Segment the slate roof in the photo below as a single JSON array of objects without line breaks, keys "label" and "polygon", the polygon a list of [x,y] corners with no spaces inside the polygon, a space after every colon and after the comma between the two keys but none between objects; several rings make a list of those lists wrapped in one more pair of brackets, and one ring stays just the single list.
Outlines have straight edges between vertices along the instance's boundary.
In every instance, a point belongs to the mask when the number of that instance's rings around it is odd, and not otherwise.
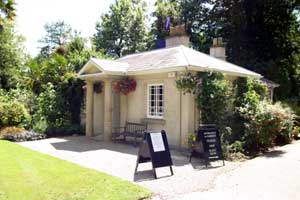
[{"label": "slate roof", "polygon": [[[128,55],[113,61],[109,60],[97,59],[93,58],[86,64],[95,64],[99,69],[107,73],[111,72],[130,75],[152,73],[158,73],[172,71],[188,70],[201,71],[216,71],[228,74],[233,75],[244,77],[252,77],[259,78],[263,77],[259,74],[228,62],[221,60],[200,52],[181,45],[176,47],[170,48],[161,49]],[[79,72],[79,76],[84,70],[84,68]]]},{"label": "slate roof", "polygon": [[268,86],[274,88],[281,86],[280,85],[270,80],[265,78],[261,78],[260,80],[261,82],[266,84]]},{"label": "slate roof", "polygon": [[129,67],[129,64],[124,62],[120,62],[112,60],[100,59],[95,58],[91,58],[91,62],[92,60],[97,66],[101,68],[101,70],[115,72],[126,72]]}]

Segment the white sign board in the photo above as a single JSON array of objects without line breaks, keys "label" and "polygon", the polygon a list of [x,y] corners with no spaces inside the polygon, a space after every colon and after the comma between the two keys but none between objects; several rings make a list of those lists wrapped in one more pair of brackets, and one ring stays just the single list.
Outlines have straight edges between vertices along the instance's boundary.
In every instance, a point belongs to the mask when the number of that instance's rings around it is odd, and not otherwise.
[{"label": "white sign board", "polygon": [[158,133],[150,133],[150,135],[151,139],[154,152],[166,151],[165,150],[165,148],[163,140],[162,135],[159,131]]}]

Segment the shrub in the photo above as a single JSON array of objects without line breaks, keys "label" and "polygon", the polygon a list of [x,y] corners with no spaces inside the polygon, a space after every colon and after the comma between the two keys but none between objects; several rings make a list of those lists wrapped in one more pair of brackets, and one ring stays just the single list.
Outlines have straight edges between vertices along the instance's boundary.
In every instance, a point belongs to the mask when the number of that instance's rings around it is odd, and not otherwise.
[{"label": "shrub", "polygon": [[36,111],[36,98],[33,92],[29,90],[23,88],[17,87],[19,88],[12,89],[8,91],[1,89],[0,90],[0,102],[5,102],[7,103],[12,101],[13,100],[23,104],[29,112],[30,113],[34,112],[35,109]]},{"label": "shrub", "polygon": [[[42,86],[43,92],[40,93],[37,99],[38,103],[38,109],[34,116],[34,122],[33,129],[39,132],[47,133],[47,135],[57,135],[60,133],[65,136],[67,132],[68,133],[73,132],[78,133],[80,128],[74,128],[76,124],[80,124],[80,117],[79,119],[81,100],[82,102],[81,93],[81,83],[78,82],[74,76],[74,74],[69,73],[62,77],[64,81],[58,86],[56,86],[51,83]],[[73,131],[69,130],[73,128]]]},{"label": "shrub", "polygon": [[63,110],[59,110],[57,104],[57,93],[52,83],[48,83],[47,85],[43,86],[43,92],[39,95],[37,99],[38,103],[38,109],[34,117],[34,127],[38,126],[37,123],[41,123],[41,121],[45,121],[48,125],[53,126],[58,126],[62,125],[64,112]]},{"label": "shrub", "polygon": [[292,135],[294,139],[298,139],[300,136],[300,127],[298,126],[294,126],[292,131]]},{"label": "shrub", "polygon": [[46,133],[48,126],[48,125],[45,119],[37,119],[37,121],[35,121],[32,128],[35,132],[42,133]]},{"label": "shrub", "polygon": [[259,150],[262,148],[267,148],[273,145],[278,141],[283,142],[289,142],[292,138],[292,130],[295,116],[289,107],[284,106],[279,102],[273,105],[269,102],[265,101],[260,101],[257,106],[257,109],[255,113],[252,113],[253,109],[249,107],[240,108],[239,112],[246,122],[244,124],[245,131],[244,132],[243,138],[246,150]]},{"label": "shrub", "polygon": [[264,101],[260,103],[259,107],[259,111],[257,115],[260,123],[261,123],[260,134],[260,143],[269,145],[273,142],[281,142],[281,141],[285,143],[290,142],[292,138],[292,133],[294,122],[295,116],[290,108],[281,104],[280,102],[275,103],[274,105],[269,103],[265,101]]},{"label": "shrub", "polygon": [[28,112],[24,105],[24,104],[21,103],[16,101],[13,101],[9,102],[0,102],[0,127],[13,126],[29,127],[31,121],[31,117]]},{"label": "shrub", "polygon": [[60,126],[48,126],[47,130],[46,131],[46,135],[51,136],[64,136],[76,134],[78,135],[82,135],[84,132],[83,128],[78,124],[64,124]]}]

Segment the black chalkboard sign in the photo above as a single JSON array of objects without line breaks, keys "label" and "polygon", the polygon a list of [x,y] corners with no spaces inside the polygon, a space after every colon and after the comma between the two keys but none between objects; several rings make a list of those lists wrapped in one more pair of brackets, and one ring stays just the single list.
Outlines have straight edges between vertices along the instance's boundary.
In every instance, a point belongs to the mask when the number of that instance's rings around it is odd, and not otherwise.
[{"label": "black chalkboard sign", "polygon": [[170,152],[168,143],[166,133],[163,129],[161,132],[147,132],[145,133],[143,142],[140,144],[138,153],[136,166],[135,173],[137,172],[139,162],[140,163],[151,162],[152,164],[154,177],[157,178],[156,172],[155,170],[156,168],[165,167],[170,167],[171,174],[173,175],[173,171],[172,166],[173,165]]},{"label": "black chalkboard sign", "polygon": [[225,165],[224,158],[221,146],[220,134],[219,129],[215,128],[200,128],[198,131],[198,137],[200,137],[203,145],[204,153],[204,157],[206,161],[206,167],[208,163],[210,161],[219,160],[223,160],[223,165]]}]

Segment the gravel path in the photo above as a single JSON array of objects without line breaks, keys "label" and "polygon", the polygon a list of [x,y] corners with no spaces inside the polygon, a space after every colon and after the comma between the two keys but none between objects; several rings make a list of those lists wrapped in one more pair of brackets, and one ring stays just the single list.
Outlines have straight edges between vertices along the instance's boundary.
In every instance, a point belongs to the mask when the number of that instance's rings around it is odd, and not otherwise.
[{"label": "gravel path", "polygon": [[163,168],[157,169],[157,175],[161,178],[154,180],[151,171],[151,163],[140,164],[138,172],[135,176],[134,172],[136,161],[136,157],[138,149],[126,144],[118,144],[97,141],[84,137],[67,137],[63,138],[54,138],[36,141],[18,143],[21,145],[43,153],[76,163],[80,165],[107,173],[136,183],[149,189],[155,193],[153,199],[171,199],[195,192],[204,191],[208,191],[215,187],[215,182],[218,177],[223,174],[228,174],[234,170],[238,169],[241,163],[235,163],[227,162],[225,167],[222,166],[222,162],[215,162],[210,168],[205,168],[204,164],[199,160],[195,160],[191,163],[188,162],[188,157],[182,153],[175,151],[171,152],[174,165],[173,168],[174,172],[174,176],[170,176],[169,168]]}]

